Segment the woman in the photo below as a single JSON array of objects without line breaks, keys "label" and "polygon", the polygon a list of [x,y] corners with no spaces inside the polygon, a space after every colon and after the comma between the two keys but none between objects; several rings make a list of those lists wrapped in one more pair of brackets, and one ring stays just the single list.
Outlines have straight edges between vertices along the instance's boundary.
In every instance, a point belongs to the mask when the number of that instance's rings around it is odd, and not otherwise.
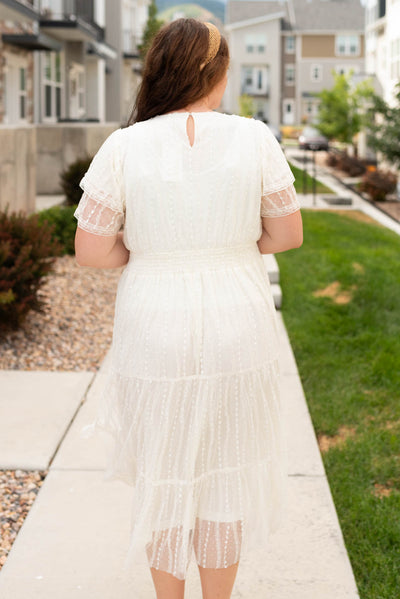
[{"label": "woman", "polygon": [[226,87],[229,55],[226,41],[215,26],[192,19],[178,19],[160,29],[148,53],[131,125],[108,136],[81,183],[84,193],[77,210],[76,259],[79,265],[103,268],[126,266],[118,283],[110,370],[103,392],[103,404],[94,426],[113,433],[116,447],[105,477],[121,479],[135,486],[130,547],[125,565],[144,558],[149,563],[158,599],[181,599],[184,595],[185,576],[193,548],[199,569],[204,599],[230,598],[240,556],[250,548],[262,548],[281,520],[285,494],[285,451],[280,424],[278,350],[275,308],[261,254],[279,252],[302,245],[301,218],[290,169],[276,140],[263,122],[216,112]]}]

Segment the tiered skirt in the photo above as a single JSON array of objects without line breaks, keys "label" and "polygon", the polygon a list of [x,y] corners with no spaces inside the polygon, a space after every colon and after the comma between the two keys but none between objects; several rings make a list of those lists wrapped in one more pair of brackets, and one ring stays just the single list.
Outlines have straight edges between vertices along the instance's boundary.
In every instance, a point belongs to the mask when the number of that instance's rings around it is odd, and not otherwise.
[{"label": "tiered skirt", "polygon": [[108,370],[105,374],[96,418],[91,430],[106,431],[112,435],[115,443],[104,474],[106,480],[119,479],[133,486],[130,538],[124,567],[144,562],[184,580],[193,551],[198,565],[209,568],[224,568],[236,563],[247,551],[266,548],[270,534],[278,528],[284,516],[286,501],[286,447],[282,428],[279,371],[279,347],[275,310],[266,271],[256,244],[231,248],[210,249],[184,254],[180,252],[155,255],[133,256],[123,272],[118,286],[113,337]]}]

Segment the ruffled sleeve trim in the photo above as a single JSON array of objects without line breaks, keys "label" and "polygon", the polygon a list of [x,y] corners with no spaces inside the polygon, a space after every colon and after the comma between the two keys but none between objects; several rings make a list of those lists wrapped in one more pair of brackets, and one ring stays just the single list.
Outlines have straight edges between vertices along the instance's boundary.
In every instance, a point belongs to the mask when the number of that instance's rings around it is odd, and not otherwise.
[{"label": "ruffled sleeve trim", "polygon": [[78,206],[74,213],[75,218],[78,220],[78,224],[80,228],[90,233],[105,236],[111,236],[117,234],[124,222],[124,212],[121,210],[117,210],[111,206],[107,205],[103,201],[99,201],[85,191],[82,196]]},{"label": "ruffled sleeve trim", "polygon": [[287,216],[299,210],[300,206],[294,186],[291,184],[289,186],[275,192],[264,195],[261,200],[261,208],[260,213],[262,217],[278,217]]}]

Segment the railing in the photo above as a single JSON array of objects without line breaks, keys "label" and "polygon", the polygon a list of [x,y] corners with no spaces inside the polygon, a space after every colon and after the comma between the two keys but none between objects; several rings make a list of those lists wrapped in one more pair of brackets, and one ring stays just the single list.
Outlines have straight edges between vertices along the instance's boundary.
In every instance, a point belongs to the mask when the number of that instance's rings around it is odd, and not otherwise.
[{"label": "railing", "polygon": [[259,97],[267,97],[269,94],[269,90],[268,86],[261,89],[257,88],[257,87],[244,84],[244,85],[241,86],[241,94],[245,94],[250,96]]},{"label": "railing", "polygon": [[39,5],[40,12],[44,18],[51,20],[75,20],[79,17],[88,22],[94,23],[94,4],[93,0],[40,0]]},{"label": "railing", "polygon": [[123,33],[123,52],[126,54],[137,55],[139,54],[138,45],[142,42],[138,35],[133,34],[130,30],[124,30]]},{"label": "railing", "polygon": [[94,21],[94,0],[39,0],[39,7],[42,20],[73,21],[80,21],[83,23],[88,24],[97,32],[97,39],[101,39],[104,34],[104,30]]}]

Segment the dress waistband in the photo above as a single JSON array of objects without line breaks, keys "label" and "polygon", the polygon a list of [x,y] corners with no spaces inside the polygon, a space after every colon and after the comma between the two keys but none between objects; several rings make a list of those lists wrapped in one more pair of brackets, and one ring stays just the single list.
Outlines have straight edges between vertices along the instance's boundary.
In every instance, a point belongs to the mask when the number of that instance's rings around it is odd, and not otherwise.
[{"label": "dress waistband", "polygon": [[160,271],[190,271],[197,270],[223,268],[239,266],[256,258],[261,256],[256,241],[248,244],[243,244],[231,246],[225,246],[210,248],[202,248],[182,249],[171,251],[154,253],[150,252],[139,253],[131,252],[130,258],[128,264],[133,270],[143,272],[147,271],[152,272],[155,270]]}]

